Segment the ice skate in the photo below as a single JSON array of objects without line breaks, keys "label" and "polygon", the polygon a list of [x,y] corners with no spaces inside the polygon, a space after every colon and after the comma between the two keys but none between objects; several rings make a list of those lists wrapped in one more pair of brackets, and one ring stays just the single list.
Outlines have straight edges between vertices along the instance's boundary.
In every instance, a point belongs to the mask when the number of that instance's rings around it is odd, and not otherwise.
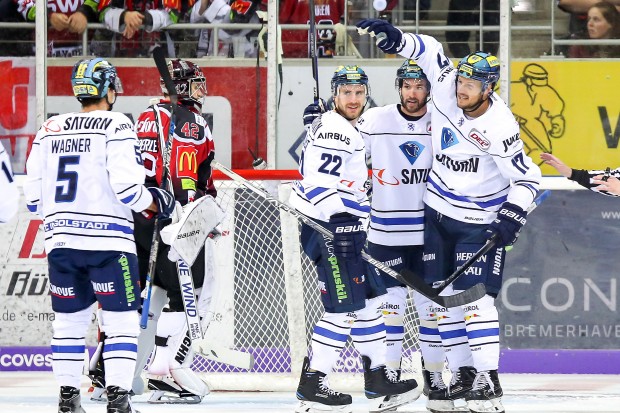
[{"label": "ice skate", "polygon": [[317,371],[309,372],[309,359],[306,357],[303,364],[300,380],[296,395],[300,402],[294,411],[297,413],[308,413],[331,412],[347,413],[351,412],[351,407],[352,399],[350,395],[337,392],[330,388],[325,373]]},{"label": "ice skate", "polygon": [[465,397],[467,405],[471,412],[478,413],[484,413],[488,412],[499,413],[505,413],[501,400],[503,393],[499,380],[497,370],[491,370],[478,372],[473,383],[472,389],[467,393]]},{"label": "ice skate", "polygon": [[81,405],[81,398],[79,389],[69,386],[61,386],[60,391],[58,407],[58,413],[85,413],[85,412]]},{"label": "ice skate", "polygon": [[[476,376],[476,369],[470,366],[464,366],[455,371],[452,372],[452,378],[446,392],[444,391],[448,399],[453,400],[461,399],[465,397],[467,393],[471,390]],[[441,399],[440,393],[438,393],[432,398]],[[430,393],[428,398],[431,398]]]},{"label": "ice skate", "polygon": [[466,406],[456,407],[454,401],[450,399],[447,393],[448,387],[444,382],[441,372],[431,372],[423,369],[423,376],[425,384],[424,389],[428,398],[426,405],[427,410],[433,413],[444,413],[469,412],[469,410]]},{"label": "ice skate", "polygon": [[371,412],[377,412],[394,411],[398,407],[416,400],[420,395],[422,390],[414,379],[404,380],[399,380],[397,372],[384,366],[370,369],[371,362],[370,358],[362,355],[364,370],[365,392],[366,397],[371,399],[369,410]]},{"label": "ice skate", "polygon": [[117,386],[107,386],[108,401],[107,408],[107,413],[140,413],[134,409],[131,403],[130,392]]},{"label": "ice skate", "polygon": [[161,379],[148,378],[148,388],[154,391],[147,403],[158,404],[197,404],[202,401],[202,397],[196,394],[190,392],[182,388],[170,377],[160,377]]}]

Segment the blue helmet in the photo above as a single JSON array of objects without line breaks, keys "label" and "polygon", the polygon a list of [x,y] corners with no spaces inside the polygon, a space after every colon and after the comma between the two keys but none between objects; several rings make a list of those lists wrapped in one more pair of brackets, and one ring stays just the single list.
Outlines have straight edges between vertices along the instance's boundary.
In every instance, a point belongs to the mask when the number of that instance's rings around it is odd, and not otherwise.
[{"label": "blue helmet", "polygon": [[477,51],[461,59],[457,67],[457,74],[466,78],[469,78],[483,82],[483,89],[490,85],[493,87],[498,81],[500,77],[500,64],[498,58],[495,56],[485,52]]},{"label": "blue helmet", "polygon": [[350,66],[340,66],[334,73],[331,82],[331,87],[332,95],[336,97],[339,86],[347,84],[358,84],[366,86],[366,96],[370,94],[368,82],[368,77],[360,67],[356,65],[352,65]]},{"label": "blue helmet", "polygon": [[396,74],[395,85],[397,89],[402,88],[403,81],[406,79],[421,79],[425,81],[429,90],[430,90],[430,83],[426,75],[423,71],[417,64],[414,60],[410,59],[404,61],[404,62],[398,70]]},{"label": "blue helmet", "polygon": [[72,73],[71,80],[74,94],[78,100],[87,99],[96,99],[106,97],[109,88],[113,89],[118,93],[122,93],[122,85],[116,71],[115,67],[107,61],[101,58],[95,58],[93,59],[84,59],[75,64]]}]

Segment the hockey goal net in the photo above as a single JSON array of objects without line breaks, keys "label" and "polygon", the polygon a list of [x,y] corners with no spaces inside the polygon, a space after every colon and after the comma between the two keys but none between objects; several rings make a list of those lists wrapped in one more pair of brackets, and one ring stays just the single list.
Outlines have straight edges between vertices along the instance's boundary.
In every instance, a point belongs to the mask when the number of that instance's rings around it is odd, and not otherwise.
[{"label": "hockey goal net", "polygon": [[[217,201],[225,212],[225,219],[222,225],[223,235],[216,241],[214,249],[215,315],[208,336],[224,346],[252,353],[255,360],[253,370],[246,371],[197,356],[193,368],[202,373],[213,389],[281,391],[296,389],[303,359],[306,355],[313,326],[323,313],[315,271],[312,263],[299,247],[299,223],[295,217],[281,210],[261,196],[230,179],[222,172],[214,171],[218,193]],[[263,188],[266,192],[283,202],[288,202],[292,182],[300,177],[297,171],[267,170],[261,171],[237,170],[240,175]],[[349,340],[329,380],[340,389],[362,389],[361,359]],[[418,318],[409,298],[405,320],[405,335],[403,372],[416,374],[420,371],[417,353]]]}]

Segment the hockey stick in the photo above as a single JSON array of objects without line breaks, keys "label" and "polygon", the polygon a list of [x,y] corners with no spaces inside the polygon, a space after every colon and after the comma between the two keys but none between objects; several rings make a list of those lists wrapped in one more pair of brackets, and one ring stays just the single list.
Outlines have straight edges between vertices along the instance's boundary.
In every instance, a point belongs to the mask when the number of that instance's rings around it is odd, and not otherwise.
[{"label": "hockey stick", "polygon": [[[438,295],[443,291],[467,270],[481,257],[496,246],[497,240],[496,233],[490,238],[489,238],[480,250],[467,260],[463,265],[458,268],[449,276],[444,280],[436,284],[435,289]],[[550,190],[545,190],[537,196],[527,210],[528,214],[538,207],[550,194]],[[510,250],[512,246],[510,246],[505,249]]]},{"label": "hockey stick", "polygon": [[310,29],[309,38],[310,52],[310,56],[312,60],[312,71],[314,82],[314,101],[318,101],[319,97],[319,90],[318,67],[318,61],[316,43],[316,36],[315,13],[315,4],[314,0],[309,0],[309,21]]},{"label": "hockey stick", "polygon": [[[406,278],[401,274],[390,267],[385,265],[362,250],[362,257],[365,261],[435,302],[440,305],[446,307],[454,307],[463,305],[474,301],[482,297],[487,293],[483,284],[478,284],[458,294],[447,296],[438,296],[437,290],[428,285],[424,280],[415,273],[409,272]],[[278,208],[292,215],[305,224],[309,226],[327,238],[333,239],[333,234],[328,230],[318,223],[302,214],[293,208],[275,198],[258,186],[242,177],[215,160],[211,165],[218,169],[235,181],[251,190]]]},{"label": "hockey stick", "polygon": [[[163,48],[160,46],[153,49],[153,57],[158,70],[163,80],[169,95],[171,103],[169,138],[167,143],[162,128],[158,110],[154,111],[157,118],[159,141],[159,145],[162,157],[162,165],[163,169],[162,174],[161,187],[171,189],[169,168],[170,164],[170,156],[174,126],[174,113],[177,102],[177,96],[175,88],[166,64]],[[157,217],[155,218],[149,261],[148,270],[145,283],[146,296],[143,303],[140,324],[141,329],[146,329],[148,321],[150,303],[152,292],[152,279],[155,271],[157,256],[159,249],[159,221]]]}]

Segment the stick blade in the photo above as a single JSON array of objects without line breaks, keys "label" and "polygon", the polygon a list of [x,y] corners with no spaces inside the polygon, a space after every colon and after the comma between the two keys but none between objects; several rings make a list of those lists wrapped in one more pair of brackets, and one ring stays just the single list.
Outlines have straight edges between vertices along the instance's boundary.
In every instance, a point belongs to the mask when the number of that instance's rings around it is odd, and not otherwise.
[{"label": "stick blade", "polygon": [[484,284],[478,283],[472,287],[459,293],[453,295],[443,296],[438,296],[434,298],[430,298],[436,303],[448,308],[457,307],[468,304],[477,300],[485,296],[486,294],[486,288]]}]

